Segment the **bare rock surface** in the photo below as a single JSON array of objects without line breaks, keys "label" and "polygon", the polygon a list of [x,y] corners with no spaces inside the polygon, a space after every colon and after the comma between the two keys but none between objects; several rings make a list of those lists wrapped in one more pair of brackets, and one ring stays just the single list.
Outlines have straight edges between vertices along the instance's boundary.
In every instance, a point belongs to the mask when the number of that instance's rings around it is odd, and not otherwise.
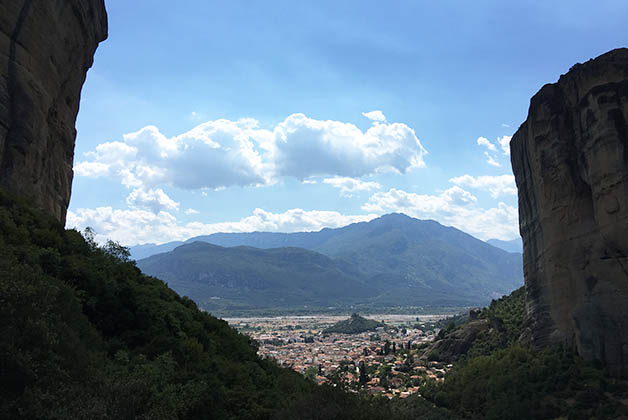
[{"label": "bare rock surface", "polygon": [[80,92],[98,44],[107,37],[107,19],[104,0],[13,0],[0,2],[0,115],[0,185],[12,192],[29,197],[63,223],[69,201],[73,174],[72,168],[76,133],[75,122],[79,107]]},{"label": "bare rock surface", "polygon": [[556,83],[546,85],[532,98],[527,119],[516,132],[511,143],[511,160],[519,192],[520,229],[524,244],[524,267],[528,312],[528,336],[536,346],[562,344],[575,348],[585,359],[598,359],[605,362],[614,375],[628,376],[628,52],[626,48],[612,51],[585,63],[576,65]]}]

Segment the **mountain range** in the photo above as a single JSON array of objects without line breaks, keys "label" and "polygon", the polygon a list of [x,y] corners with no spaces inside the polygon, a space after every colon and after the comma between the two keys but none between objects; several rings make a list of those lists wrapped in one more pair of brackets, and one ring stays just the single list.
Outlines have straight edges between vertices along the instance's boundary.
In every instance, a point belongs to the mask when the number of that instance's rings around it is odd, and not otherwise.
[{"label": "mountain range", "polygon": [[486,241],[488,243],[494,246],[502,249],[508,252],[517,253],[523,253],[523,244],[522,240],[519,236],[518,238],[508,241],[501,240],[497,239],[490,239]]},{"label": "mountain range", "polygon": [[[175,290],[190,297],[207,310],[224,311],[269,308],[291,308],[365,305],[379,307],[404,306],[469,306],[482,304],[522,286],[523,280],[521,254],[507,252],[451,227],[446,227],[434,221],[415,219],[402,214],[389,214],[368,222],[357,223],[336,229],[326,229],[316,232],[282,233],[261,232],[247,233],[222,233],[192,238],[188,241],[161,245],[159,249],[164,252],[137,261],[138,267],[147,274],[162,278]],[[147,246],[132,248],[133,256],[149,251]]]}]

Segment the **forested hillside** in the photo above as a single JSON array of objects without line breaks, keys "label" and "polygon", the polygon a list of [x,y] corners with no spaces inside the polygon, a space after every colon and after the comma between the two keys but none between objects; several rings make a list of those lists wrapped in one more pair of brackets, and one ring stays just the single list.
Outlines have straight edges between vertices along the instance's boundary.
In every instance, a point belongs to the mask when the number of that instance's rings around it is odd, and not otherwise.
[{"label": "forested hillside", "polygon": [[28,204],[0,192],[0,358],[0,419],[288,419],[301,418],[322,419],[345,418],[365,419],[396,418],[445,418],[444,411],[430,408],[430,404],[420,399],[397,405],[384,400],[361,397],[328,387],[318,387],[293,371],[280,368],[270,361],[258,358],[254,343],[228,326],[225,322],[199,310],[194,302],[173,292],[160,280],[143,275],[128,258],[128,250],[112,242],[100,247],[87,235],[63,227]]},{"label": "forested hillside", "polygon": [[439,386],[433,382],[423,389],[422,395],[437,405],[448,409],[464,418],[471,419],[548,419],[557,418],[580,419],[616,419],[628,415],[628,407],[625,403],[628,393],[628,382],[613,378],[600,362],[586,362],[576,355],[572,349],[556,347],[539,350],[529,346],[526,340],[525,309],[525,291],[522,287],[508,296],[492,302],[490,306],[479,311],[471,322],[458,326],[451,325],[440,333],[436,343],[426,350],[430,358],[452,357],[438,353],[439,344],[467,335],[463,330],[476,328],[477,324],[483,322],[487,324],[473,339],[468,348]]}]

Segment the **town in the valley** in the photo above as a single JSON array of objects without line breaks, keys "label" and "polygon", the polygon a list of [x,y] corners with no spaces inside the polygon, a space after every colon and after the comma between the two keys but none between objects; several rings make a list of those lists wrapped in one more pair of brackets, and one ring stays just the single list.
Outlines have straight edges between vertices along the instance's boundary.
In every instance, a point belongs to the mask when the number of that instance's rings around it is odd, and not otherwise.
[{"label": "town in the valley", "polygon": [[329,383],[333,386],[341,386],[349,390],[363,391],[376,395],[404,398],[420,391],[421,387],[429,381],[442,381],[446,371],[450,366],[439,362],[436,355],[424,355],[424,350],[439,331],[439,327],[446,315],[372,315],[365,318],[380,321],[381,325],[369,331],[354,333],[328,332],[324,330],[347,317],[324,316],[291,316],[260,318],[226,318],[231,325],[257,342],[259,356],[274,359],[279,365],[290,368],[314,380],[319,384]]}]

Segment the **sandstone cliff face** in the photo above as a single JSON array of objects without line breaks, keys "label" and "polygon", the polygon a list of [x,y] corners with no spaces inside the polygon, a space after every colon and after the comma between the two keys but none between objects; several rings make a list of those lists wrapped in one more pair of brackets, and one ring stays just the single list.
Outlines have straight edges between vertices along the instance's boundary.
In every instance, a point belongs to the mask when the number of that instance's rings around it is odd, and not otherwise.
[{"label": "sandstone cliff face", "polygon": [[511,144],[511,160],[519,192],[520,231],[524,242],[524,269],[527,298],[530,338],[535,345],[542,346],[559,343],[574,347],[584,358],[604,360],[615,375],[628,375],[628,56],[628,49],[614,50],[584,64],[576,65],[556,83],[546,85],[532,98],[527,119],[513,137]]},{"label": "sandstone cliff face", "polygon": [[97,46],[107,35],[107,17],[103,0],[13,0],[0,2],[0,118],[0,186],[18,194],[30,197],[64,223],[69,200],[73,173],[72,169],[75,137],[75,122],[78,111],[80,92]]}]

